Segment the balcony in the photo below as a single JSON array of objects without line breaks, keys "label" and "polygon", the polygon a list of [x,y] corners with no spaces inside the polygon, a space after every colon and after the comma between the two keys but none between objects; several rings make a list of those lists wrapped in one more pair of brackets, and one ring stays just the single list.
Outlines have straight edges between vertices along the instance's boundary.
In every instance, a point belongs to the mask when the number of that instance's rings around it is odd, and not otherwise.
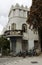
[{"label": "balcony", "polygon": [[8,30],[4,32],[4,36],[9,37],[22,37],[23,36],[22,33],[24,31],[20,30]]}]

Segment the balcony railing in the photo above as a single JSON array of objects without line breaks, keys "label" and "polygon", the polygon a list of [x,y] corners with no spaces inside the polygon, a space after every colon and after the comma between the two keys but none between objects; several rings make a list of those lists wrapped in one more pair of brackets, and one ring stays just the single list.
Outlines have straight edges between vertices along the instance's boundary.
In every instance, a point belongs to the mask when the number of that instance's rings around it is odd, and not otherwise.
[{"label": "balcony railing", "polygon": [[7,36],[22,36],[22,32],[24,31],[21,30],[8,30],[4,32],[4,35]]}]

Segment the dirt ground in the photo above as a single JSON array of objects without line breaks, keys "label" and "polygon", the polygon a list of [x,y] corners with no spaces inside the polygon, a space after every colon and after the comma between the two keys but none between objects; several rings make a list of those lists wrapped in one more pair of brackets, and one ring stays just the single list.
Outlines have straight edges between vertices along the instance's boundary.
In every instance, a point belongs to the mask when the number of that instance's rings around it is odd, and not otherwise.
[{"label": "dirt ground", "polygon": [[19,57],[4,57],[0,58],[0,65],[42,65],[42,53],[40,56],[32,57],[25,57],[27,58]]}]

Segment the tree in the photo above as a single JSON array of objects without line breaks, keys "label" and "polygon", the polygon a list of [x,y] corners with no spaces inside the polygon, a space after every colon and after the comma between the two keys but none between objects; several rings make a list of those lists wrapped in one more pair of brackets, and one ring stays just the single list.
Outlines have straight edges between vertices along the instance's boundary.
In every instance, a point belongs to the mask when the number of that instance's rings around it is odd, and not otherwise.
[{"label": "tree", "polygon": [[[29,23],[32,25],[33,24],[35,29],[36,28],[37,28],[42,26],[42,0],[33,0],[32,3],[32,5],[30,11],[29,17],[27,21]],[[36,25],[35,26],[35,24],[36,24]]]},{"label": "tree", "polygon": [[[41,42],[42,43],[42,0],[32,0],[32,5],[28,14],[29,14],[27,21],[28,24],[30,24],[30,28],[33,24],[33,29],[38,30],[39,36],[39,38]],[[41,43],[41,47],[42,45]]]},{"label": "tree", "polygon": [[[4,53],[5,51],[10,48],[10,44],[9,40],[8,40],[2,36],[0,38],[0,47],[1,53]],[[3,51],[4,51],[4,52],[3,52]]]}]

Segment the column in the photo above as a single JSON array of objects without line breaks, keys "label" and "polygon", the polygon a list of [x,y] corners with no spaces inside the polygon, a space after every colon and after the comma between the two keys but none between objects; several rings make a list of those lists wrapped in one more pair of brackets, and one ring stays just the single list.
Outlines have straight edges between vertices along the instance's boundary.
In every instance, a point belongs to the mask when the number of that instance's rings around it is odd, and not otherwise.
[{"label": "column", "polygon": [[17,39],[16,46],[16,53],[20,53],[18,52],[22,51],[22,44],[21,39]]},{"label": "column", "polygon": [[12,51],[12,42],[10,40],[10,51]]},{"label": "column", "polygon": [[28,50],[29,50],[34,48],[34,40],[28,40]]}]

